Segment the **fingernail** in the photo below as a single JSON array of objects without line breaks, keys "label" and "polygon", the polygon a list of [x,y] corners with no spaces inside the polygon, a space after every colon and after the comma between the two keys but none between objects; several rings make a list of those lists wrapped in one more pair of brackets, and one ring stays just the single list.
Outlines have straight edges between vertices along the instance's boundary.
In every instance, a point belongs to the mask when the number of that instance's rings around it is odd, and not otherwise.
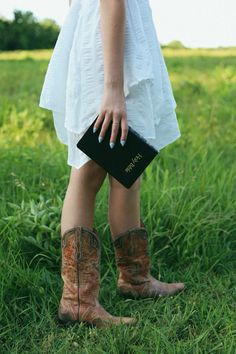
[{"label": "fingernail", "polygon": [[121,140],[121,145],[124,146],[124,143],[125,145],[126,140]]},{"label": "fingernail", "polygon": [[96,127],[93,127],[93,133],[95,133],[97,129]]},{"label": "fingernail", "polygon": [[99,143],[104,139],[102,138],[104,137],[100,136],[98,138]]},{"label": "fingernail", "polygon": [[111,148],[113,148],[115,144],[114,142],[110,142],[109,144]]}]

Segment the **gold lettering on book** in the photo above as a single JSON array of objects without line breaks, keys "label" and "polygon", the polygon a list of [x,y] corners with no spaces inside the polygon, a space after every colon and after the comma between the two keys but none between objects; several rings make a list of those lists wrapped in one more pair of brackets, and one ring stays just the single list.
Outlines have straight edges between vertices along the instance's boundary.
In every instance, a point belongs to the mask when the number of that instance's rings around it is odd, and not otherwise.
[{"label": "gold lettering on book", "polygon": [[125,169],[125,170],[127,173],[132,171],[132,170],[135,166],[136,163],[140,161],[139,160],[143,157],[142,156],[139,152],[136,156],[135,154],[135,158],[134,156],[131,161]]}]

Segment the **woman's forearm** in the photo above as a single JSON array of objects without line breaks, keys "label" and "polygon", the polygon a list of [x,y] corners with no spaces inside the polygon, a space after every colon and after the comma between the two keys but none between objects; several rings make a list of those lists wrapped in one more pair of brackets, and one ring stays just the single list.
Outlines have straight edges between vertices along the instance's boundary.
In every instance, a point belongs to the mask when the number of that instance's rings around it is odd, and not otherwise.
[{"label": "woman's forearm", "polygon": [[100,0],[101,28],[102,44],[103,48],[104,68],[104,87],[115,87],[123,89],[123,69],[124,47],[124,40],[125,18],[125,0]]}]

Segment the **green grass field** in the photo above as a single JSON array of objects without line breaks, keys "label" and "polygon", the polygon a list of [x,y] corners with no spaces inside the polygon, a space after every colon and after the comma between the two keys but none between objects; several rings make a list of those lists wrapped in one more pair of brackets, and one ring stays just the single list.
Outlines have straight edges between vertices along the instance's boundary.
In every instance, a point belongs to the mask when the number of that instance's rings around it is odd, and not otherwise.
[{"label": "green grass field", "polygon": [[236,49],[214,50],[176,50],[164,49],[164,53],[177,103],[177,113],[182,136],[175,142],[163,149],[157,158],[144,172],[141,193],[141,212],[149,234],[152,263],[152,275],[163,281],[185,281],[187,288],[185,292],[174,297],[142,300],[123,299],[116,292],[117,273],[109,231],[107,213],[108,179],[97,194],[95,224],[102,240],[102,256],[100,302],[113,315],[133,315],[139,319],[138,325],[131,327],[121,326],[108,329],[89,329],[81,322],[68,329],[57,325],[57,310],[62,288],[62,281],[60,277],[60,214],[71,168],[67,164],[67,148],[58,141],[55,134],[51,112],[38,107],[39,96],[51,51],[0,53],[0,125],[1,207],[0,290],[0,353],[136,353],[140,354],[155,353],[167,354],[178,353],[236,353],[236,291],[235,287],[236,251],[235,243],[236,227],[236,158],[236,123]]}]

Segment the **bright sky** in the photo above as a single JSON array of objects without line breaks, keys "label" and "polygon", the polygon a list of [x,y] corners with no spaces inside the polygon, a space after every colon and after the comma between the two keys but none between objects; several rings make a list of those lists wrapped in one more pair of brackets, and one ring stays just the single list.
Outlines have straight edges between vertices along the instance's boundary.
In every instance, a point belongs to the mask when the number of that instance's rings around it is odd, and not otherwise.
[{"label": "bright sky", "polygon": [[[159,40],[163,45],[173,40],[179,40],[185,45],[189,47],[206,47],[229,46],[236,46],[236,0],[149,0],[152,9],[153,17]],[[55,19],[59,25],[62,25],[68,9],[69,0],[42,0],[38,1],[34,0],[7,0],[1,1],[0,10],[0,14],[8,18],[12,18],[13,9],[28,10],[32,11],[37,18],[41,19],[45,17]]]}]

